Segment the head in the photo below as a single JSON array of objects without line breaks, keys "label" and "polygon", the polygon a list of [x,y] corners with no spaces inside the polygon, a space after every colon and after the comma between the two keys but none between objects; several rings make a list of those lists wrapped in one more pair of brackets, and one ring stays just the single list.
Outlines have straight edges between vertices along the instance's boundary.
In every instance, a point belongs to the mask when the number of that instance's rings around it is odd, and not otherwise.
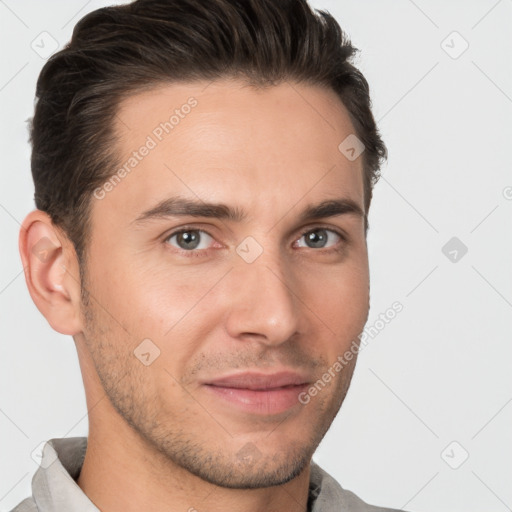
[{"label": "head", "polygon": [[[351,359],[309,403],[297,402],[266,405],[252,395],[226,397],[225,388],[211,385],[218,378],[247,371],[268,374],[285,369],[294,371],[308,390],[358,338],[369,314],[369,279],[366,237],[372,192],[386,150],[372,117],[368,83],[351,62],[356,51],[335,20],[326,12],[313,12],[304,0],[139,0],[128,5],[99,9],[84,17],[75,28],[71,42],[47,62],[40,75],[31,134],[36,211],[26,219],[21,236],[22,256],[30,268],[26,279],[36,304],[56,330],[74,336],[84,374],[86,393],[106,392],[113,413],[164,459],[212,483],[228,487],[250,488],[281,484],[293,478],[305,467],[339,410],[348,389],[356,358]],[[45,257],[36,254],[45,239]]]}]

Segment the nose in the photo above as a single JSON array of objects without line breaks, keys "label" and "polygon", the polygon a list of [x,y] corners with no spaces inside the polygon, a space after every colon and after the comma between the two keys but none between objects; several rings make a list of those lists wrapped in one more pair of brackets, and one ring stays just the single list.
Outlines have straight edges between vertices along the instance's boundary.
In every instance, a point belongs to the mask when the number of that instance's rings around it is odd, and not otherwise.
[{"label": "nose", "polygon": [[235,268],[231,273],[231,282],[232,290],[226,323],[227,330],[231,337],[238,339],[253,339],[270,346],[284,343],[298,333],[300,328],[301,314],[299,309],[301,303],[294,289],[294,284],[290,271],[283,270],[283,263],[279,261],[277,257],[262,256],[252,263],[238,261]]}]

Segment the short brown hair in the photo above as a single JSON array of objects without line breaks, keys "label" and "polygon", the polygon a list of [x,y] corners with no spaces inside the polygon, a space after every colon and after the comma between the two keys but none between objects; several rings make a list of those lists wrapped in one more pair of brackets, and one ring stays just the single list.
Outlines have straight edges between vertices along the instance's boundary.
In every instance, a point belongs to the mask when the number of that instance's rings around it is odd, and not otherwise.
[{"label": "short brown hair", "polygon": [[89,231],[89,212],[93,191],[113,175],[118,165],[112,124],[120,101],[131,93],[163,83],[231,78],[241,78],[253,86],[270,86],[288,80],[324,86],[335,91],[349,112],[357,136],[366,147],[363,154],[365,209],[367,215],[382,160],[388,155],[372,115],[368,84],[362,73],[350,62],[357,51],[329,12],[312,10],[305,0],[138,0],[126,5],[102,8],[88,14],[78,22],[68,45],[50,58],[41,71],[36,88],[37,101],[31,127],[32,163],[36,207],[48,213],[55,225],[62,228],[74,245],[79,261],[83,263]]}]

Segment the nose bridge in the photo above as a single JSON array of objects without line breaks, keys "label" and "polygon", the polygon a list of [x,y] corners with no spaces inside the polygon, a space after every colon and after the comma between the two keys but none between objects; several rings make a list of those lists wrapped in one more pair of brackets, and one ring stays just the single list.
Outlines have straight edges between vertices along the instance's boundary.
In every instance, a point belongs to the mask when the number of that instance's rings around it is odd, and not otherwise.
[{"label": "nose bridge", "polygon": [[287,271],[286,262],[278,249],[271,250],[260,248],[260,254],[254,259],[244,257],[249,253],[255,250],[249,239],[247,247],[240,243],[235,260],[235,267],[231,273],[231,280],[233,287],[232,299],[227,322],[227,328],[231,336],[238,337],[251,335],[256,336],[267,344],[278,344],[284,342],[299,330],[299,304],[293,290],[294,283],[292,273]]}]

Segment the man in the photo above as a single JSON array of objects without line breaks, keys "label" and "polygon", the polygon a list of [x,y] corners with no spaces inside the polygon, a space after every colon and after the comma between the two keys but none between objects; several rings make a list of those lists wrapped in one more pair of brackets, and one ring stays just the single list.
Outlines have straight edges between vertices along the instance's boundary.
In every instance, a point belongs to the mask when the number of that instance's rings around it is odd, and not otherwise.
[{"label": "man", "polygon": [[88,438],[53,439],[45,445],[42,463],[33,480],[33,493],[15,511],[223,511],[385,511],[346,491],[311,459],[339,410],[348,389],[357,357],[357,344],[369,314],[367,216],[380,164],[387,154],[371,113],[368,83],[350,61],[355,50],[329,13],[311,11],[305,0],[139,0],[130,4],[96,10],[77,23],[70,44],[51,58],[40,73],[32,131],[32,169],[37,209],[27,216],[20,232],[20,248],[28,287],[35,304],[56,331],[74,336],[90,414]]}]

